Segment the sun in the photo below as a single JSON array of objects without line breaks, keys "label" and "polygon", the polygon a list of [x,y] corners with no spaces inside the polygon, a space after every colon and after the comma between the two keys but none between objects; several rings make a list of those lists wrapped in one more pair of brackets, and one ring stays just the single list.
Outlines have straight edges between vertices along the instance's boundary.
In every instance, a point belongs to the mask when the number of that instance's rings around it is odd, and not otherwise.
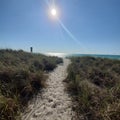
[{"label": "sun", "polygon": [[60,12],[58,7],[56,6],[51,6],[48,10],[49,17],[54,20],[58,20],[60,16]]},{"label": "sun", "polygon": [[57,17],[57,10],[54,8],[52,8],[51,11],[51,15],[55,17],[56,15]]}]

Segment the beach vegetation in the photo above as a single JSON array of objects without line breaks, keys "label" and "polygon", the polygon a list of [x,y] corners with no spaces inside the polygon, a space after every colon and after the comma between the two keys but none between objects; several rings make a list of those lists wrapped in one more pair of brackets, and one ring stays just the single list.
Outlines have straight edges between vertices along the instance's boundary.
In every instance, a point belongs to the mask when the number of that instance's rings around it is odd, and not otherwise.
[{"label": "beach vegetation", "polygon": [[24,107],[27,106],[28,101],[39,91],[46,85],[45,82],[48,76],[47,75],[48,72],[53,70],[57,65],[57,64],[62,63],[62,59],[57,57],[53,57],[47,56],[41,54],[29,53],[22,50],[17,50],[19,51],[8,49],[4,49],[0,50],[0,120],[17,120],[21,118],[19,116],[21,111],[24,110]]},{"label": "beach vegetation", "polygon": [[118,60],[105,59],[101,58],[89,57],[85,56],[87,57],[74,57],[70,58],[72,63],[69,65],[68,70],[68,75],[66,80],[68,84],[67,83],[67,88],[69,92],[70,92],[74,102],[72,103],[76,103],[76,109],[75,109],[77,117],[79,120],[81,117],[81,115],[83,115],[85,120],[119,120],[120,118],[120,61]]}]

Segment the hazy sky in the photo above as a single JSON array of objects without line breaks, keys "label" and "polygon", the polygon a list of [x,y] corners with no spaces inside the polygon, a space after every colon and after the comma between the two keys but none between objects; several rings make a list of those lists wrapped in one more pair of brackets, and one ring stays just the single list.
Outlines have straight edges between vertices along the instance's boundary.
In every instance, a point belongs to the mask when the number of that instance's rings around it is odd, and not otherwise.
[{"label": "hazy sky", "polygon": [[29,46],[33,46],[35,52],[54,52],[77,53],[88,53],[111,54],[120,54],[120,0],[54,0],[54,1],[59,13],[59,19],[61,23],[56,19],[54,19],[49,15],[50,10],[47,4],[46,5],[47,1],[51,4],[53,0],[0,0],[0,48],[6,48],[21,49],[29,51]]}]

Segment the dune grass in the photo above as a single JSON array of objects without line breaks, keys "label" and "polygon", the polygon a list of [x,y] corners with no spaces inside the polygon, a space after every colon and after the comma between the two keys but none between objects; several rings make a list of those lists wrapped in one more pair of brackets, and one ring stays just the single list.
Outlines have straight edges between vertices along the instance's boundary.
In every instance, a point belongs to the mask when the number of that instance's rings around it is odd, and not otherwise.
[{"label": "dune grass", "polygon": [[68,74],[67,78],[68,86],[67,86],[69,91],[71,92],[71,96],[76,99],[73,99],[74,103],[76,103],[76,114],[79,120],[81,116],[81,114],[83,115],[85,120],[119,120],[120,118],[120,61],[118,60],[114,60],[98,58],[90,57],[74,57],[72,58],[71,59],[72,63],[69,65],[68,70]]},{"label": "dune grass", "polygon": [[20,112],[24,106],[26,106],[28,102],[32,97],[35,94],[42,88],[45,86],[45,81],[47,77],[46,73],[53,70],[57,65],[57,64],[62,63],[62,59],[60,58],[54,57],[50,57],[40,54],[36,54],[25,52],[21,50],[17,51],[9,49],[5,49],[7,50],[0,50],[0,120],[14,120],[21,119],[17,116],[19,116]]}]

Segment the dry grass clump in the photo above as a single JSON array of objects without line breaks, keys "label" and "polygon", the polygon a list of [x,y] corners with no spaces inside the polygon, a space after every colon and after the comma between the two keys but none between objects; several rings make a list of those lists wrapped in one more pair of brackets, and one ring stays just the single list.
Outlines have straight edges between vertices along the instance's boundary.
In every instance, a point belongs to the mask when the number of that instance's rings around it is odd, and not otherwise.
[{"label": "dry grass clump", "polygon": [[118,60],[103,59],[99,58],[87,57],[77,57],[76,58],[72,58],[71,57],[72,63],[68,68],[68,75],[67,80],[69,84],[68,85],[68,90],[70,90],[72,94],[71,95],[76,98],[76,103],[77,105],[76,112],[78,116],[78,120],[80,116],[78,115],[82,114],[84,115],[84,119],[93,120],[119,120],[120,116],[120,71],[120,61]]},{"label": "dry grass clump", "polygon": [[7,49],[8,50],[0,50],[0,120],[14,120],[18,119],[19,113],[20,113],[20,109],[26,105],[27,105],[27,103],[32,97],[35,94],[42,88],[45,86],[45,81],[47,77],[45,74],[48,71],[50,71],[54,69],[57,65],[58,64],[62,62],[62,60],[61,58],[53,57],[48,57],[44,55],[38,54],[28,53],[21,50],[17,51],[15,51]]},{"label": "dry grass clump", "polygon": [[0,119],[3,120],[16,120],[17,118],[16,114],[17,115],[19,115],[19,107],[17,102],[14,97],[14,100],[13,98],[9,98],[2,96],[0,96]]}]

